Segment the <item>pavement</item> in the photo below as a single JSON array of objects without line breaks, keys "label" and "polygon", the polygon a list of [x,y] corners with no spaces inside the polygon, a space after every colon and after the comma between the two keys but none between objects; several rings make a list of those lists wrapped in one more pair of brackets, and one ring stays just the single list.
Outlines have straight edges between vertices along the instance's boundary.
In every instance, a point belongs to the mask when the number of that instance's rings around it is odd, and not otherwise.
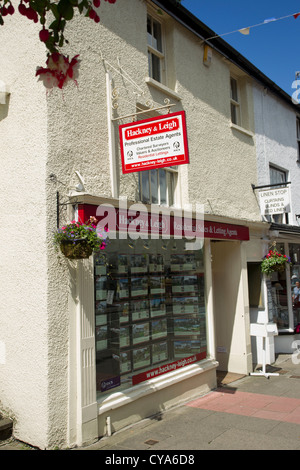
[{"label": "pavement", "polygon": [[[289,355],[279,354],[273,366],[267,366],[266,372],[274,375],[254,375],[242,376],[235,374],[218,373],[218,387],[204,396],[199,397],[163,413],[149,418],[115,433],[109,437],[104,437],[89,446],[77,448],[70,450],[101,450],[101,458],[115,459],[104,463],[124,464],[123,455],[150,455],[153,460],[164,451],[163,455],[182,455],[181,459],[188,458],[193,459],[196,451],[205,450],[300,450],[300,350],[299,354]],[[0,444],[0,450],[27,450],[31,447],[12,438]],[[152,460],[151,464],[165,463]],[[148,451],[147,454],[140,451]],[[136,466],[132,460],[132,466]]]}]

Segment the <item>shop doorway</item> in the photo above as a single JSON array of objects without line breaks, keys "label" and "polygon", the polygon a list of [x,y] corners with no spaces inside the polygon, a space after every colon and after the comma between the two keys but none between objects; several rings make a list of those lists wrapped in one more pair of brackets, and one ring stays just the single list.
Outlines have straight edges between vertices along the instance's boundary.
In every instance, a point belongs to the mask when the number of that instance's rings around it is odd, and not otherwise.
[{"label": "shop doorway", "polygon": [[[250,320],[250,324],[265,324],[269,322],[269,310],[266,305],[268,298],[268,293],[267,288],[264,292],[263,276],[261,270],[261,262],[248,262],[247,265],[248,287],[249,306]],[[251,347],[253,368],[255,368],[257,364],[261,364],[263,360],[262,355],[262,350],[263,346],[261,337],[251,336]],[[267,338],[268,347],[266,348],[267,354],[267,363],[271,363],[273,356],[270,352],[271,351],[269,338]],[[273,344],[275,340],[272,338]]]},{"label": "shop doorway", "polygon": [[242,374],[248,373],[252,367],[251,360],[251,349],[247,322],[249,319],[245,313],[248,307],[247,284],[247,280],[246,269],[242,269],[243,267],[241,243],[238,241],[211,241],[213,297],[215,328],[216,350],[216,358],[219,363],[218,370]]}]

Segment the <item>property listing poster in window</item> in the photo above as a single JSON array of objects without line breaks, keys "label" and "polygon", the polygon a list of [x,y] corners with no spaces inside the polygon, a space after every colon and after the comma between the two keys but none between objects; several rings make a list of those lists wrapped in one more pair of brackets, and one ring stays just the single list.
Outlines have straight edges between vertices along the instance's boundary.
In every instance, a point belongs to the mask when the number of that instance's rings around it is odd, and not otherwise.
[{"label": "property listing poster in window", "polygon": [[154,254],[150,254],[149,257],[149,273],[159,273],[163,272],[164,265],[163,264],[163,256],[159,254],[155,255]]},{"label": "property listing poster in window", "polygon": [[167,311],[166,309],[167,305],[166,300],[164,297],[157,297],[155,298],[151,298],[150,301],[150,307],[151,317],[163,316],[166,315]]},{"label": "property listing poster in window", "polygon": [[149,282],[148,277],[133,277],[135,278],[131,278],[131,296],[137,298],[135,297],[140,297],[145,296],[148,294],[148,290]]},{"label": "property listing poster in window", "polygon": [[135,255],[131,255],[130,260],[130,266],[131,274],[135,274],[146,273],[148,272],[148,255],[146,254],[139,254]]},{"label": "property listing poster in window", "polygon": [[140,300],[134,300],[130,303],[132,315],[132,321],[136,321],[145,319],[149,318],[150,314],[149,305],[149,300],[147,299],[144,299]]},{"label": "property listing poster in window", "polygon": [[197,354],[201,347],[201,344],[199,340],[177,340],[175,341],[174,342],[174,354],[175,358],[180,358],[192,356],[193,354]]},{"label": "property listing poster in window", "polygon": [[152,348],[152,360],[153,364],[156,364],[167,360],[168,356],[168,346],[167,341],[163,341],[165,342],[157,342],[153,343]]},{"label": "property listing poster in window", "polygon": [[129,265],[128,262],[128,256],[126,255],[120,254],[118,255],[117,272],[120,274],[128,274]]}]

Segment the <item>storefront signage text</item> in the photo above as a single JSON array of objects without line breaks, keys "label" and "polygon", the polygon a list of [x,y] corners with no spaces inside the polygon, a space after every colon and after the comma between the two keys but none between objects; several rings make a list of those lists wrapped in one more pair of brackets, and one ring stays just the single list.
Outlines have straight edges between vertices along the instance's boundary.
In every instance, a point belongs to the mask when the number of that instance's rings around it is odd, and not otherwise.
[{"label": "storefront signage text", "polygon": [[206,351],[187,357],[168,364],[162,365],[156,368],[149,371],[143,372],[132,377],[132,385],[135,385],[144,381],[152,379],[169,372],[174,371],[178,369],[188,365],[206,358]]},{"label": "storefront signage text", "polygon": [[109,239],[117,238],[124,239],[128,237],[134,239],[141,238],[145,239],[162,237],[168,239],[171,237],[178,238],[186,238],[190,240],[207,238],[229,240],[249,240],[249,228],[245,226],[216,222],[203,219],[203,214],[196,211],[197,217],[192,217],[187,213],[177,210],[176,213],[158,213],[157,208],[152,211],[147,211],[147,207],[142,204],[133,204],[128,208],[124,206],[120,208],[116,208],[107,204],[98,206],[86,204],[79,205],[78,211],[79,219],[82,222],[88,219],[91,215],[96,216],[99,222],[99,229],[101,230],[106,226],[110,232]]},{"label": "storefront signage text", "polygon": [[159,168],[189,163],[186,127],[185,115],[184,111],[179,112],[119,126],[120,147],[121,151],[122,168],[123,174],[128,173]]},{"label": "storefront signage text", "polygon": [[262,215],[269,215],[280,214],[290,212],[290,187],[280,188],[267,190],[263,190],[259,191],[259,197],[261,212]]},{"label": "storefront signage text", "polygon": [[101,392],[104,392],[116,387],[120,386],[121,382],[120,376],[115,376],[117,377],[110,378],[101,382],[100,388]]}]

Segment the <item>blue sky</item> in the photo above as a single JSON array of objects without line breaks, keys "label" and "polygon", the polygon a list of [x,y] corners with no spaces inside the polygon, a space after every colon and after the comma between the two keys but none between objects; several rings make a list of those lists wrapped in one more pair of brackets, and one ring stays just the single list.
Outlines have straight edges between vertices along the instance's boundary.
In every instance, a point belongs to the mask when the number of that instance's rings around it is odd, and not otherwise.
[{"label": "blue sky", "polygon": [[[283,19],[278,19],[300,12],[300,0],[253,0],[249,1],[237,0],[182,0],[182,5],[186,8],[245,57],[270,79],[291,96],[296,90],[292,86],[296,72],[300,71],[300,15],[296,20],[293,16]],[[225,34],[251,26],[249,35],[244,35],[239,32]],[[263,22],[274,17],[278,21]],[[253,26],[261,23],[265,23],[260,26]]]}]

